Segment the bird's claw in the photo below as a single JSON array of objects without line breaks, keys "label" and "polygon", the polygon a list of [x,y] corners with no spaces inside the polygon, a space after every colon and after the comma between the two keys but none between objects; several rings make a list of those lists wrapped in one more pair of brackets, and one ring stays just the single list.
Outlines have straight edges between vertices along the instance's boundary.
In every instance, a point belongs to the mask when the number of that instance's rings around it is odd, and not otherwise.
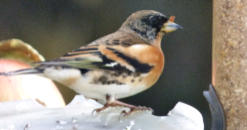
[{"label": "bird's claw", "polygon": [[146,111],[151,111],[152,113],[153,109],[149,107],[140,106],[136,106],[136,107],[129,108],[130,110],[129,111],[123,110],[121,113],[121,115],[126,116],[128,116],[135,112]]}]

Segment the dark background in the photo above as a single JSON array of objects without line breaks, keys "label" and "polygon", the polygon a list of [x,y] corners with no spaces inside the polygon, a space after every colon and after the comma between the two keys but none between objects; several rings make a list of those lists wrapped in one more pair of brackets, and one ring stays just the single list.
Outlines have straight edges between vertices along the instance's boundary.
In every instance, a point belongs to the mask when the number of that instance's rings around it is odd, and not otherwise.
[{"label": "dark background", "polygon": [[[18,38],[30,44],[34,47],[47,59],[52,59],[64,54],[65,52],[69,51],[114,31],[119,28],[122,22],[132,13],[138,10],[147,9],[153,9],[169,16],[176,15],[176,22],[183,26],[184,30],[179,30],[169,35],[163,39],[162,45],[166,58],[166,63],[164,72],[160,79],[155,86],[148,90],[135,96],[123,100],[131,104],[153,107],[155,115],[165,115],[179,101],[187,103],[197,108],[203,114],[206,125],[206,129],[209,129],[210,123],[210,114],[207,103],[202,94],[203,90],[207,89],[208,85],[211,81],[211,51],[212,1],[206,0],[115,0],[72,0],[68,1],[62,0],[0,0],[0,40],[12,38]],[[70,90],[64,87],[59,87],[68,103],[73,97],[74,93]]]}]

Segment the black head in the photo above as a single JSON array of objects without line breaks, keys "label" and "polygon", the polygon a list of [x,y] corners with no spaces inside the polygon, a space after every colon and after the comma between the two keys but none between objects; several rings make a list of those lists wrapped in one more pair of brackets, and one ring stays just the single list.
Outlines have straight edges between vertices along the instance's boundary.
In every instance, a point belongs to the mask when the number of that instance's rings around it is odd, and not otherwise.
[{"label": "black head", "polygon": [[142,39],[150,41],[155,39],[158,34],[161,30],[165,22],[166,23],[168,20],[168,18],[163,14],[156,11],[150,10],[141,10],[143,11],[138,11],[130,15],[127,19],[123,24],[120,29],[125,30],[130,30],[135,32],[140,35]]}]

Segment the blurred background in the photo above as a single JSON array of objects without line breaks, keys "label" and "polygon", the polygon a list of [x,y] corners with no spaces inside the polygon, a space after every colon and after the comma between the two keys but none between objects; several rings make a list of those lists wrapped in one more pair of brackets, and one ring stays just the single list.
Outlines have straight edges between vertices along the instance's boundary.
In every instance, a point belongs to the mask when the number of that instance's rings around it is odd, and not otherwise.
[{"label": "blurred background", "polygon": [[[0,0],[0,40],[14,38],[18,38],[30,44],[40,52],[47,60],[55,58],[62,55],[66,52],[88,43],[98,38],[114,31],[118,29],[123,21],[132,13],[138,10],[149,9],[156,10],[168,16],[173,15],[177,16],[175,22],[183,26],[184,30],[179,30],[166,36],[163,40],[162,46],[166,57],[166,63],[164,72],[156,85],[148,90],[135,96],[128,98],[122,100],[128,103],[151,107],[156,115],[165,115],[179,101],[187,103],[197,108],[203,115],[207,130],[210,125],[210,113],[207,103],[202,94],[203,90],[206,90],[211,80],[211,51],[212,1],[206,0],[131,0],[123,0],[119,1],[115,0],[51,0]],[[60,85],[60,89],[67,103],[71,101],[75,93],[67,88]]]}]

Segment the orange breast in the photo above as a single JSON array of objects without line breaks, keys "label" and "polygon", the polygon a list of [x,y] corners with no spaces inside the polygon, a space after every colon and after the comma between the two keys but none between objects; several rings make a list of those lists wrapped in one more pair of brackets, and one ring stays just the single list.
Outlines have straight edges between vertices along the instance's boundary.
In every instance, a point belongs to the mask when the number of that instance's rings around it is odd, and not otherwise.
[{"label": "orange breast", "polygon": [[[139,62],[153,66],[153,67],[150,72],[149,71],[145,77],[144,75],[145,79],[144,77],[139,84],[141,84],[148,88],[149,87],[151,87],[159,78],[163,70],[164,66],[164,56],[162,50],[158,47],[154,45],[142,44],[136,44],[128,47],[118,46],[113,46],[111,47],[125,54],[138,60]],[[127,67],[127,68],[131,68],[132,66],[130,65],[124,60],[118,57],[109,50],[103,48],[103,47],[101,48],[100,48],[102,52],[110,58],[114,60],[116,60]]]},{"label": "orange breast", "polygon": [[159,78],[163,71],[164,65],[164,57],[163,53],[161,49],[156,47],[157,46],[153,46],[142,44],[136,44],[138,45],[134,45],[128,48],[128,54],[129,54],[139,60],[139,61],[143,63],[147,63],[155,67],[153,67],[153,68],[143,80],[145,83],[147,87],[151,87]]}]

